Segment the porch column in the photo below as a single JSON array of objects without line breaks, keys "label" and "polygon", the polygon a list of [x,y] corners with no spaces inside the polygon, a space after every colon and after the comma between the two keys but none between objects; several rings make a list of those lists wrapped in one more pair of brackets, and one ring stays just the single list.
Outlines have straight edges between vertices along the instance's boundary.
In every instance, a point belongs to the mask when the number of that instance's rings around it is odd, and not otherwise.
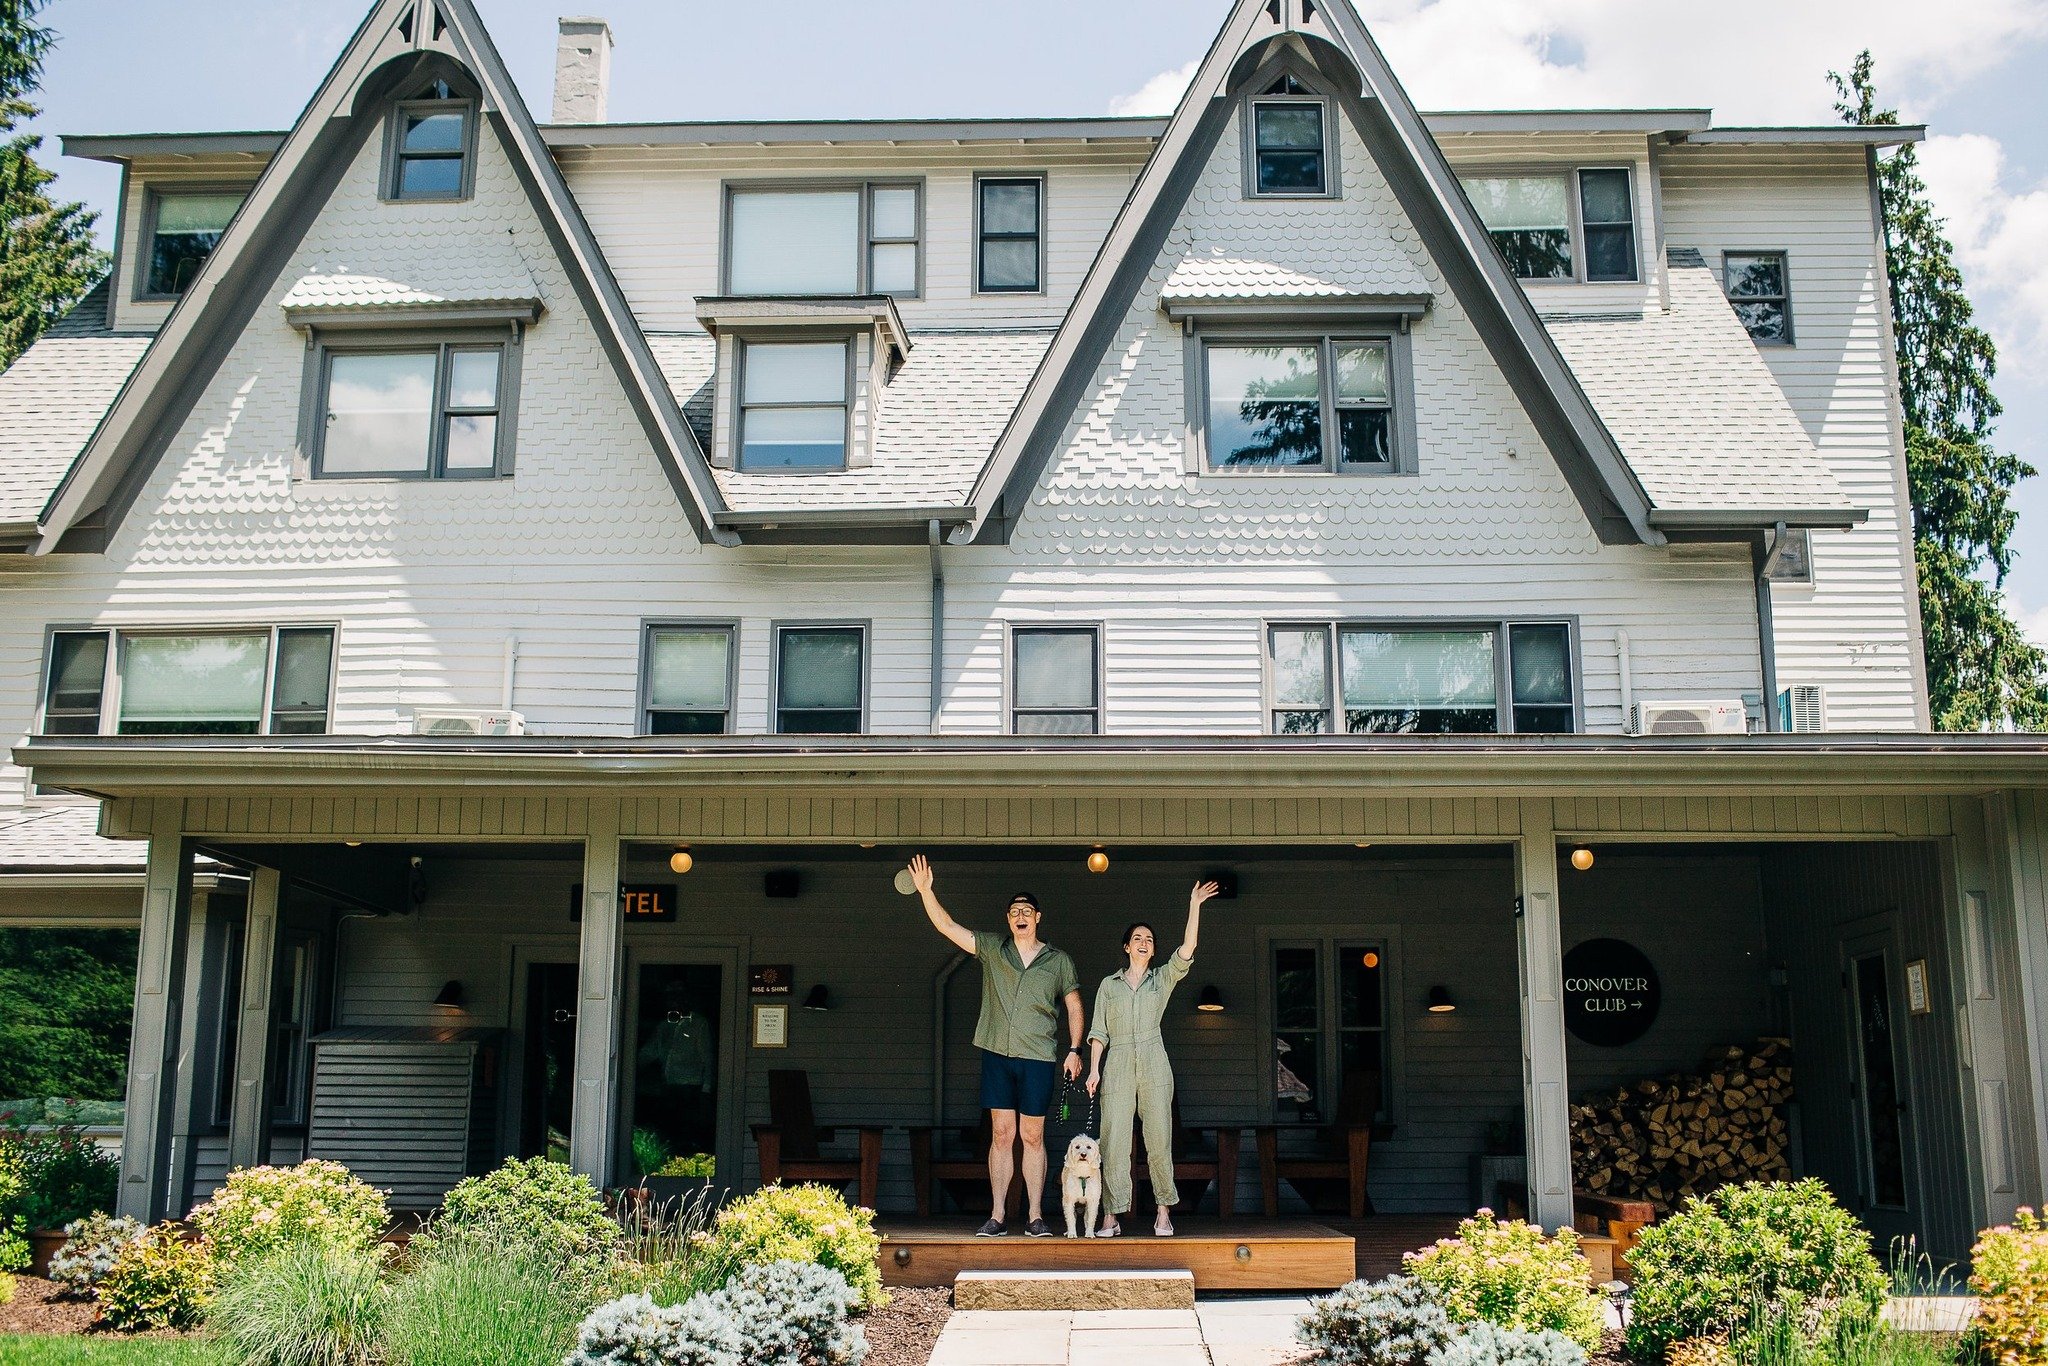
[{"label": "porch column", "polygon": [[1525,1072],[1526,1141],[1531,1220],[1552,1231],[1573,1223],[1567,1067],[1562,992],[1562,955],[1556,838],[1550,801],[1533,800],[1522,803],[1521,834],[1516,846],[1518,949]]},{"label": "porch column", "polygon": [[570,1165],[602,1187],[609,1183],[614,1152],[618,1097],[617,1043],[620,1025],[622,966],[622,918],[617,898],[620,876],[619,814],[615,800],[592,799],[589,807],[583,869],[583,901],[579,956],[579,983],[574,1052],[574,1088],[571,1120]]},{"label": "porch column", "polygon": [[235,1043],[228,1153],[229,1169],[260,1165],[267,1160],[271,1105],[267,1090],[272,997],[281,879],[278,869],[259,867],[252,873],[248,889]]},{"label": "porch column", "polygon": [[176,1053],[190,912],[190,861],[181,829],[182,803],[159,802],[149,837],[138,954],[137,981],[124,1114],[118,1213],[152,1223],[165,1216],[175,1098]]}]

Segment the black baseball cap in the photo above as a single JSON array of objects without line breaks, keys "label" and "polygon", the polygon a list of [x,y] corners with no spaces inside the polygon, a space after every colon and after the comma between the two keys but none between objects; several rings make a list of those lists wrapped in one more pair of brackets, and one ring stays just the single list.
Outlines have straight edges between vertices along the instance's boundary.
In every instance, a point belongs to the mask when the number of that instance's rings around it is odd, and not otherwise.
[{"label": "black baseball cap", "polygon": [[1019,892],[1010,898],[1007,905],[1013,907],[1020,903],[1028,904],[1034,911],[1043,911],[1034,895],[1028,892]]}]

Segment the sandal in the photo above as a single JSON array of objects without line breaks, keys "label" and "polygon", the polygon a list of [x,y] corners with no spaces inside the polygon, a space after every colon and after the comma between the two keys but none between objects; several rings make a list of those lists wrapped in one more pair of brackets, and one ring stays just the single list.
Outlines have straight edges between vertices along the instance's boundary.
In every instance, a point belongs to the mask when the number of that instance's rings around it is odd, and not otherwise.
[{"label": "sandal", "polygon": [[1176,1236],[1174,1227],[1170,1221],[1162,1225],[1155,1223],[1154,1236],[1164,1238]]},{"label": "sandal", "polygon": [[1112,1238],[1121,1236],[1123,1231],[1119,1223],[1113,1222],[1100,1227],[1095,1235],[1099,1238]]}]

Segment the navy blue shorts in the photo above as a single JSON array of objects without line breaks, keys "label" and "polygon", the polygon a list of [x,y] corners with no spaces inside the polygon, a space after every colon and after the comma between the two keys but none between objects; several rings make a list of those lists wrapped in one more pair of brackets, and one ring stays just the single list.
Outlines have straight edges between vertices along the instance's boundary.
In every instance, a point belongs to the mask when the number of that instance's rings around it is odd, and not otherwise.
[{"label": "navy blue shorts", "polygon": [[984,1109],[1013,1111],[1028,1117],[1046,1117],[1060,1075],[1057,1062],[1009,1057],[979,1049],[981,1060],[980,1103]]}]

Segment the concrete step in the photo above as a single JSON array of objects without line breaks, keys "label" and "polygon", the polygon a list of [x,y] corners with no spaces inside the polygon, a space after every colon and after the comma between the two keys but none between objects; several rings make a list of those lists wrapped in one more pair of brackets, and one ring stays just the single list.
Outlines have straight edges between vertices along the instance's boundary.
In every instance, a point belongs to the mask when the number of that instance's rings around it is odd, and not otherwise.
[{"label": "concrete step", "polygon": [[958,1310],[1019,1310],[1192,1309],[1196,1303],[1193,1273],[1185,1269],[1058,1271],[1024,1270],[960,1271],[954,1279],[954,1307]]}]

